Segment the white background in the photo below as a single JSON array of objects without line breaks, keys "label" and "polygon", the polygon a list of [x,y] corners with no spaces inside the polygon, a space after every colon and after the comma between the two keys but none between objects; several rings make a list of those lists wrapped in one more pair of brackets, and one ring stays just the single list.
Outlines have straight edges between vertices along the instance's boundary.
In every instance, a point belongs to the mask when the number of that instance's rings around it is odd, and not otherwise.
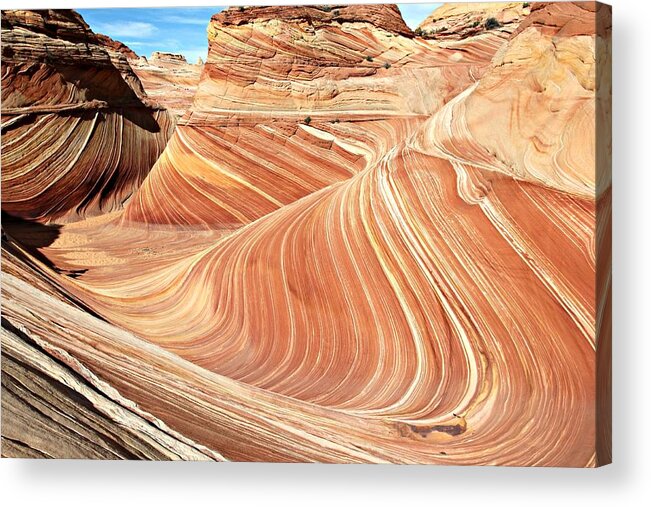
[{"label": "white background", "polygon": [[[614,464],[597,470],[410,466],[344,465],[310,465],[118,462],[0,460],[0,500],[5,506],[42,505],[193,505],[375,505],[516,506],[520,507],[551,506],[651,506],[650,409],[651,332],[647,318],[651,311],[649,294],[651,246],[650,240],[651,136],[649,103],[651,52],[651,2],[643,0],[613,0],[614,157],[613,164],[614,220]],[[85,0],[55,1],[12,0],[2,3],[2,8],[152,7],[182,5],[181,0],[138,0],[113,2]],[[258,4],[321,3],[325,2],[286,0],[282,2],[254,2]],[[190,5],[216,5],[220,1],[189,0]]]}]

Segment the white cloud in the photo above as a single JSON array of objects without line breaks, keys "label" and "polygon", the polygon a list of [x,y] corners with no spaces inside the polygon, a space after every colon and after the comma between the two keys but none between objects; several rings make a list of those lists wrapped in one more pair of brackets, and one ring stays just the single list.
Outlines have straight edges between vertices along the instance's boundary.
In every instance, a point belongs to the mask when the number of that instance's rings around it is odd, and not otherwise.
[{"label": "white cloud", "polygon": [[187,17],[176,15],[169,15],[161,18],[161,21],[175,24],[194,25],[206,27],[210,21],[210,17],[199,18],[195,17]]},{"label": "white cloud", "polygon": [[125,45],[131,48],[143,47],[147,44],[137,41],[122,41]]},{"label": "white cloud", "polygon": [[130,47],[160,47],[160,42],[153,42],[133,41],[124,41],[124,44]]},{"label": "white cloud", "polygon": [[132,38],[141,39],[151,37],[158,30],[155,26],[149,23],[132,21],[124,21],[126,22],[112,23],[104,23],[98,24],[94,27],[95,31],[108,35],[114,38]]}]

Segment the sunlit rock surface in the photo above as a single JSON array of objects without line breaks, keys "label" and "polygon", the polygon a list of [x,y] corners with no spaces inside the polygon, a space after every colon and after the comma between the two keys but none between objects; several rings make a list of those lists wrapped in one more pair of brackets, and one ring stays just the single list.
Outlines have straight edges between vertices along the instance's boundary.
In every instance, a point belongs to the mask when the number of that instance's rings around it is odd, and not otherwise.
[{"label": "sunlit rock surface", "polygon": [[[194,100],[157,163],[126,209],[61,227],[31,228],[19,222],[3,224],[3,312],[11,357],[24,357],[34,345],[64,362],[58,377],[76,374],[97,386],[90,372],[118,392],[103,390],[96,401],[104,407],[136,405],[139,418],[160,420],[157,453],[169,457],[173,447],[179,459],[206,459],[586,467],[609,463],[610,240],[610,10],[595,4],[534,4],[516,26],[443,41],[412,34],[392,6],[229,9],[213,17],[209,29],[210,52]],[[155,454],[139,440],[114,452]],[[123,430],[139,435],[136,417]],[[47,357],[33,360],[47,371]]]},{"label": "sunlit rock surface", "polygon": [[440,6],[418,26],[417,32],[423,36],[430,38],[435,38],[440,41],[462,40],[468,37],[480,35],[493,32],[489,35],[503,37],[512,32],[530,11],[530,4],[521,2],[509,2],[473,3],[447,3]]},{"label": "sunlit rock surface", "polygon": [[333,6],[332,8],[295,7],[231,8],[214,16],[208,30],[210,51],[191,110],[183,117],[170,143],[142,188],[130,203],[124,217],[127,221],[195,227],[232,229],[248,223],[331,184],[344,181],[374,165],[430,115],[482,75],[499,45],[481,40],[449,50],[413,36],[394,5]]},{"label": "sunlit rock surface", "polygon": [[148,95],[164,106],[178,119],[190,108],[201,74],[203,63],[189,64],[182,55],[162,52],[153,52],[150,59],[142,58],[129,59],[129,63],[141,81]]},{"label": "sunlit rock surface", "polygon": [[138,55],[130,48],[120,41],[116,41],[104,34],[96,33],[95,36],[100,43],[104,46],[121,53],[129,60],[134,59],[139,59]]}]

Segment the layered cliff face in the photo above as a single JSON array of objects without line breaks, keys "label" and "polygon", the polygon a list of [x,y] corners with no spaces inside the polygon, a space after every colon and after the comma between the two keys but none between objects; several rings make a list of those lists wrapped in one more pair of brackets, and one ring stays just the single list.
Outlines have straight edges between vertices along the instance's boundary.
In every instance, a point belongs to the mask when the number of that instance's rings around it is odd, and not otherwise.
[{"label": "layered cliff face", "polygon": [[230,229],[239,227],[330,184],[345,180],[379,160],[390,149],[430,115],[481,75],[499,45],[482,41],[447,49],[413,36],[394,5],[371,5],[367,6],[297,7],[231,8],[214,16],[208,30],[210,51],[191,110],[184,117],[164,154],[124,215],[127,221]]},{"label": "layered cliff face", "polygon": [[596,92],[598,85],[604,86],[611,76],[598,76],[604,83],[597,83],[596,67],[601,45],[609,43],[595,37],[596,19],[604,19],[591,3],[533,4],[531,16],[520,25],[512,38],[495,57],[491,68],[475,85],[470,87],[434,115],[419,135],[420,146],[429,153],[455,160],[459,166],[473,166],[500,172],[573,195],[589,198],[601,194],[610,183],[606,178],[597,182],[595,134]]},{"label": "layered cliff face", "polygon": [[466,38],[485,34],[492,31],[491,36],[508,36],[530,12],[530,3],[510,2],[472,3],[455,3],[443,4],[422,22],[416,30],[419,35],[430,38],[435,38],[440,41],[447,41],[462,40]]},{"label": "layered cliff face", "polygon": [[[93,386],[102,385],[86,368],[118,390],[123,399],[103,390],[100,407],[136,403],[141,417],[157,421],[154,440],[182,448],[177,455],[244,460],[591,466],[609,462],[607,400],[597,390],[597,362],[607,364],[609,340],[609,231],[610,183],[607,163],[596,163],[594,131],[609,119],[609,11],[582,4],[532,4],[532,14],[516,27],[447,41],[412,36],[390,6],[231,9],[212,18],[210,53],[195,100],[154,169],[123,213],[70,224],[28,264],[20,261],[19,250],[4,251],[6,318],[32,333],[22,340],[54,355]],[[10,353],[24,358],[18,333],[13,330]],[[38,312],[25,311],[30,299]],[[43,316],[60,315],[54,324]]]},{"label": "layered cliff face", "polygon": [[118,209],[143,180],[163,149],[171,133],[172,123],[167,112],[148,98],[124,56],[103,36],[96,36],[75,11],[2,11],[2,210],[25,219],[66,221]]},{"label": "layered cliff face", "polygon": [[351,116],[361,119],[365,114],[374,118],[390,115],[426,114],[438,108],[445,91],[435,82],[443,77],[439,72],[427,72],[445,59],[430,54],[430,48],[416,40],[400,16],[397,7],[388,5],[332,6],[325,9],[314,7],[279,8],[275,7],[251,8],[240,12],[237,8],[225,10],[213,17],[208,32],[210,51],[204,78],[197,92],[193,108],[194,116],[211,112],[238,115],[247,113],[274,117],[279,112],[302,120],[307,112],[315,118],[333,119]]},{"label": "layered cliff face", "polygon": [[117,41],[106,35],[97,33],[95,37],[101,45],[123,54],[128,60],[138,59],[138,56],[133,50],[123,43],[119,41]]},{"label": "layered cliff face", "polygon": [[148,95],[166,108],[178,119],[190,108],[202,71],[203,63],[189,64],[183,55],[160,52],[154,52],[150,59],[140,58],[130,59],[129,63],[142,83]]}]

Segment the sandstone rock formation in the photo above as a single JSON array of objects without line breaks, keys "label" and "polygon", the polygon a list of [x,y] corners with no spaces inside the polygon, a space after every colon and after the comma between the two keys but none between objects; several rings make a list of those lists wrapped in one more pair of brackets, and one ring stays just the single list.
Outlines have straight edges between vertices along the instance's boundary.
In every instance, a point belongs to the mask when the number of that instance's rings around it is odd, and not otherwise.
[{"label": "sandstone rock formation", "polygon": [[129,60],[140,58],[133,50],[120,41],[116,41],[106,35],[97,33],[95,36],[100,43],[102,45],[109,48],[122,54]]},{"label": "sandstone rock formation", "polygon": [[428,151],[462,164],[497,171],[574,195],[588,197],[601,194],[611,181],[605,179],[596,184],[594,130],[597,50],[593,34],[595,27],[595,12],[587,5],[580,3],[562,6],[558,4],[534,5],[532,17],[523,22],[507,45],[496,55],[492,67],[475,86],[470,87],[434,115],[419,135],[422,147]]},{"label": "sandstone rock formation", "polygon": [[[119,409],[129,446],[107,445],[115,455],[278,461],[596,466],[609,462],[610,237],[609,118],[610,10],[593,4],[532,4],[531,15],[512,27],[443,41],[413,36],[392,5],[230,9],[214,16],[209,28],[210,51],[191,110],[183,117],[163,154],[124,211],[38,232],[20,223],[3,223],[3,331],[8,337],[11,415],[18,420],[18,387],[26,376],[24,363],[59,380],[42,380],[25,404],[35,407],[45,387],[64,383],[97,407],[83,428],[95,443],[107,413]],[[11,438],[15,454],[52,446],[14,431]],[[156,421],[156,431],[142,434],[142,420]],[[63,422],[38,419],[46,427],[62,427]],[[80,402],[69,410],[87,414]]]},{"label": "sandstone rock formation", "polygon": [[[2,457],[90,459],[225,460],[220,454],[196,443],[169,428],[165,423],[141,409],[88,368],[77,353],[71,355],[53,343],[53,333],[45,328],[35,329],[33,320],[27,328],[22,326],[14,327],[10,322],[21,322],[14,312],[34,311],[40,315],[41,323],[50,326],[50,319],[72,317],[68,325],[59,329],[68,335],[82,325],[84,339],[78,340],[79,334],[72,340],[80,346],[87,337],[106,336],[109,329],[119,333],[116,329],[80,310],[51,285],[20,260],[20,249],[2,239],[3,287],[20,298],[3,297],[2,348]],[[44,341],[36,332],[49,338]]]},{"label": "sandstone rock formation", "polygon": [[151,55],[151,61],[159,61],[169,63],[174,63],[187,64],[187,59],[181,54],[165,52],[155,51]]},{"label": "sandstone rock formation", "polygon": [[[408,135],[420,122],[481,75],[499,45],[485,40],[448,49],[414,37],[393,5],[335,6],[328,11],[314,7],[228,9],[214,16],[208,30],[210,51],[191,110],[180,123],[170,144],[124,216],[129,221],[232,229],[245,224],[328,185],[345,180],[378,161],[389,148]],[[247,206],[240,210],[240,202],[247,202]]]},{"label": "sandstone rock formation", "polygon": [[509,33],[516,29],[519,23],[529,14],[531,4],[519,2],[461,3],[444,3],[422,22],[417,29],[418,34],[427,37],[434,37],[438,40],[458,40],[495,30],[499,33]]},{"label": "sandstone rock formation", "polygon": [[149,100],[123,54],[114,50],[116,45],[93,33],[79,15],[72,11],[2,11],[2,210],[13,215],[36,220],[71,220],[121,208],[122,204],[141,183],[167,142],[172,130],[170,116],[157,104]]},{"label": "sandstone rock formation", "polygon": [[141,81],[148,95],[167,108],[178,119],[189,109],[197,87],[203,66],[202,62],[194,65],[188,63],[183,55],[161,52],[153,52],[150,59],[138,58],[130,60],[131,66]]}]

